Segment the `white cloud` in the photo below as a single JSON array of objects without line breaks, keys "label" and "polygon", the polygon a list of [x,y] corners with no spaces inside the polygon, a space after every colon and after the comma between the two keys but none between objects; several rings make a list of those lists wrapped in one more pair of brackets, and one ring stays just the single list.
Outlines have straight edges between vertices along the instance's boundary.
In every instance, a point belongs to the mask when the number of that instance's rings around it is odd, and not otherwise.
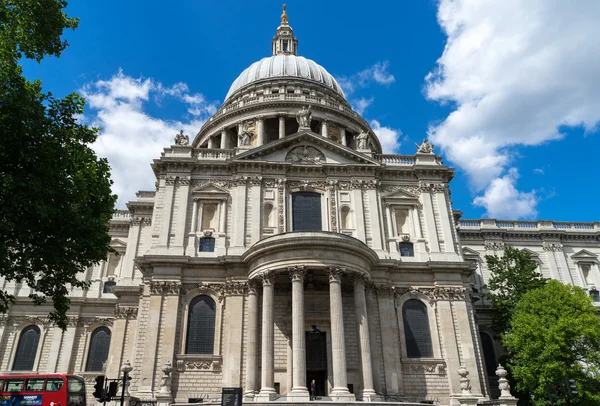
[{"label": "white cloud", "polygon": [[[86,84],[81,91],[92,109],[85,114],[85,121],[93,125],[101,128],[100,136],[93,146],[98,155],[108,158],[114,183],[112,191],[119,196],[117,207],[124,208],[126,202],[134,199],[136,190],[154,190],[155,178],[150,166],[152,160],[158,158],[164,147],[172,144],[174,135],[182,129],[192,140],[204,122],[216,109],[216,104],[207,103],[202,94],[190,94],[186,84],[178,83],[170,87],[165,87],[162,83],[149,79],[134,78],[126,75],[121,70],[109,80]],[[188,106],[188,110],[196,112],[191,119],[170,121],[151,116],[144,111],[144,103],[163,96],[169,96]]]},{"label": "white cloud", "polygon": [[383,153],[395,153],[400,145],[399,138],[402,133],[400,130],[389,127],[381,126],[380,122],[376,120],[372,120],[370,123],[371,128],[375,133],[380,141],[382,147]]},{"label": "white cloud", "polygon": [[374,100],[374,98],[373,97],[367,98],[361,97],[360,99],[356,100],[352,100],[351,103],[353,108],[358,114],[363,115],[364,111],[371,105]]},{"label": "white cloud", "polygon": [[389,61],[384,61],[382,62],[378,62],[371,66],[359,72],[348,77],[344,76],[336,78],[339,84],[342,88],[347,96],[353,93],[357,88],[365,88],[374,82],[383,85],[389,85],[395,81],[395,77],[390,73],[388,71]]},{"label": "white cloud", "polygon": [[[445,49],[435,70],[426,77],[426,94],[429,99],[452,105],[456,108],[442,123],[431,128],[429,135],[434,144],[441,146],[448,158],[467,172],[475,190],[487,189],[485,196],[476,201],[480,203],[493,202],[486,198],[502,174],[513,159],[510,147],[517,145],[537,145],[547,141],[561,138],[560,126],[583,126],[587,132],[595,130],[600,118],[600,83],[597,79],[597,71],[600,64],[600,38],[597,34],[600,17],[600,1],[584,0],[574,3],[557,0],[504,0],[440,0],[438,12],[438,21],[448,37]],[[494,212],[490,206],[485,206],[489,212]]]},{"label": "white cloud", "polygon": [[539,168],[535,168],[533,171],[535,173],[544,175],[543,174],[545,173],[543,169]]},{"label": "white cloud", "polygon": [[534,192],[526,193],[518,191],[514,186],[519,176],[518,172],[516,168],[511,168],[505,176],[494,179],[486,190],[483,196],[479,196],[474,199],[474,204],[486,208],[487,215],[493,218],[531,218],[537,215],[536,207],[538,200]]}]

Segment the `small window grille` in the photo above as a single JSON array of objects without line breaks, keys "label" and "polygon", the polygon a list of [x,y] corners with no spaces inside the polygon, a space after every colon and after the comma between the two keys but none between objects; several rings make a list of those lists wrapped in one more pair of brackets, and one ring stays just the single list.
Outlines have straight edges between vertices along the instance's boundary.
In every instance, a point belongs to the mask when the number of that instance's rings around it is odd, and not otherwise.
[{"label": "small window grille", "polygon": [[214,252],[215,248],[215,239],[211,237],[204,237],[199,239],[199,251],[202,252]]},{"label": "small window grille", "polygon": [[298,192],[292,194],[293,231],[322,231],[321,208],[321,196],[319,193],[311,192]]},{"label": "small window grille", "polygon": [[115,281],[108,281],[104,283],[103,288],[103,293],[113,293],[116,283]]},{"label": "small window grille", "polygon": [[414,248],[413,243],[407,242],[400,242],[399,245],[400,256],[403,257],[414,257]]}]

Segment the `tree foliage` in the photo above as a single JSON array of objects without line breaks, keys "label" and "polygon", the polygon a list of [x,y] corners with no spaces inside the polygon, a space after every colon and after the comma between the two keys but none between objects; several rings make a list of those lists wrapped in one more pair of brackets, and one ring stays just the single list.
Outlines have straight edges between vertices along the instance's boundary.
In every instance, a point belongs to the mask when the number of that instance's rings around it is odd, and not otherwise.
[{"label": "tree foliage", "polygon": [[[108,223],[112,214],[116,198],[111,192],[110,171],[107,160],[98,158],[89,145],[97,139],[97,130],[78,123],[77,117],[82,114],[85,102],[77,93],[59,99],[42,92],[41,81],[30,82],[23,75],[19,62],[24,57],[40,61],[45,55],[59,56],[68,44],[61,37],[63,30],[76,28],[78,20],[67,17],[63,10],[67,2],[54,0],[0,0],[0,242],[0,274],[5,280],[25,284],[32,288],[30,297],[35,304],[40,304],[51,298],[54,308],[49,317],[62,328],[66,328],[66,313],[69,308],[68,294],[71,287],[86,288],[88,284],[79,275],[92,265],[104,259],[109,251]],[[6,291],[0,291],[0,312],[6,312],[14,297]]]},{"label": "tree foliage", "polygon": [[[600,399],[600,320],[596,314],[596,310],[587,294],[580,287],[568,286],[554,280],[547,283],[544,287],[525,293],[517,304],[512,315],[510,331],[503,336],[503,343],[511,354],[511,372],[517,383],[517,389],[527,391],[534,396],[536,405],[548,405],[548,385],[555,385],[570,379],[575,379],[579,395],[573,398],[572,405],[600,405]],[[564,399],[558,399],[557,405],[564,405]]]},{"label": "tree foliage", "polygon": [[544,286],[547,281],[537,270],[537,264],[532,258],[529,252],[519,250],[510,246],[506,246],[503,256],[499,257],[495,255],[485,257],[491,276],[487,284],[488,291],[483,295],[492,302],[490,306],[492,313],[492,328],[495,334],[501,336],[509,329],[511,317],[514,309],[521,296],[527,292]]}]

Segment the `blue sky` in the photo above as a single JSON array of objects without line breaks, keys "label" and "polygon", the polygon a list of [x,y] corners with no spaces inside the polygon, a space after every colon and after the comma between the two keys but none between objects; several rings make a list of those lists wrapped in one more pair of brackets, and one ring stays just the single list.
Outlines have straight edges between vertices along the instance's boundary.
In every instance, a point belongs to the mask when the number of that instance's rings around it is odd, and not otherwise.
[{"label": "blue sky", "polygon": [[[447,163],[457,169],[451,188],[454,208],[464,211],[464,218],[533,218],[566,221],[600,221],[595,202],[599,200],[597,152],[600,146],[597,124],[600,119],[600,38],[596,25],[600,18],[600,2],[582,0],[573,5],[557,0],[514,0],[368,1],[292,1],[287,1],[289,21],[299,41],[299,54],[322,65],[343,84],[349,101],[369,122],[393,153],[414,154],[416,143],[429,136]],[[70,46],[59,59],[45,59],[41,64],[25,61],[26,76],[43,80],[44,89],[60,97],[77,90],[90,101],[83,120],[103,129],[94,149],[110,161],[121,208],[138,190],[155,188],[150,164],[181,128],[193,136],[221,102],[237,75],[251,63],[270,54],[271,39],[279,22],[281,3],[272,1],[108,1],[72,1],[67,12],[81,19],[78,30],[66,33]]]}]

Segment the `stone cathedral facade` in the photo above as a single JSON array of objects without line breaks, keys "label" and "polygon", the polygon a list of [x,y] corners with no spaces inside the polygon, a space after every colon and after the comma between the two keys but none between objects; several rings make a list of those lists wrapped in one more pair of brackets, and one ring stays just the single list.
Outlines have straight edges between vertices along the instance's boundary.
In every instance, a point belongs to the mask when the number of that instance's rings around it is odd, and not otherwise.
[{"label": "stone cathedral facade", "polygon": [[482,400],[497,396],[496,359],[501,350],[488,333],[485,303],[477,297],[488,277],[483,256],[501,252],[506,243],[531,251],[546,276],[586,288],[597,299],[600,285],[600,223],[562,223],[547,221],[462,220],[452,208],[449,187],[453,174],[425,139],[413,155],[382,154],[380,142],[365,120],[351,108],[336,80],[320,65],[298,55],[298,43],[284,13],[272,43],[272,55],[252,64],[234,81],[220,109],[191,140],[182,132],[151,165],[157,180],[155,191],[142,191],[109,223],[113,247],[119,252],[81,276],[92,283],[89,291],[73,291],[69,325],[64,332],[47,322],[48,308],[32,306],[27,298],[29,287],[6,283],[1,286],[18,297],[18,301],[0,321],[0,371],[5,372],[28,371],[82,374],[90,384],[98,373],[116,379],[124,362],[131,362],[131,396],[154,400],[165,386],[162,369],[171,364],[170,395],[174,402],[185,403],[194,398],[219,398],[222,387],[242,387],[245,402],[307,401],[312,380],[318,395],[335,401],[428,400],[445,405],[457,405],[461,392],[459,368],[467,371],[472,394]]}]

